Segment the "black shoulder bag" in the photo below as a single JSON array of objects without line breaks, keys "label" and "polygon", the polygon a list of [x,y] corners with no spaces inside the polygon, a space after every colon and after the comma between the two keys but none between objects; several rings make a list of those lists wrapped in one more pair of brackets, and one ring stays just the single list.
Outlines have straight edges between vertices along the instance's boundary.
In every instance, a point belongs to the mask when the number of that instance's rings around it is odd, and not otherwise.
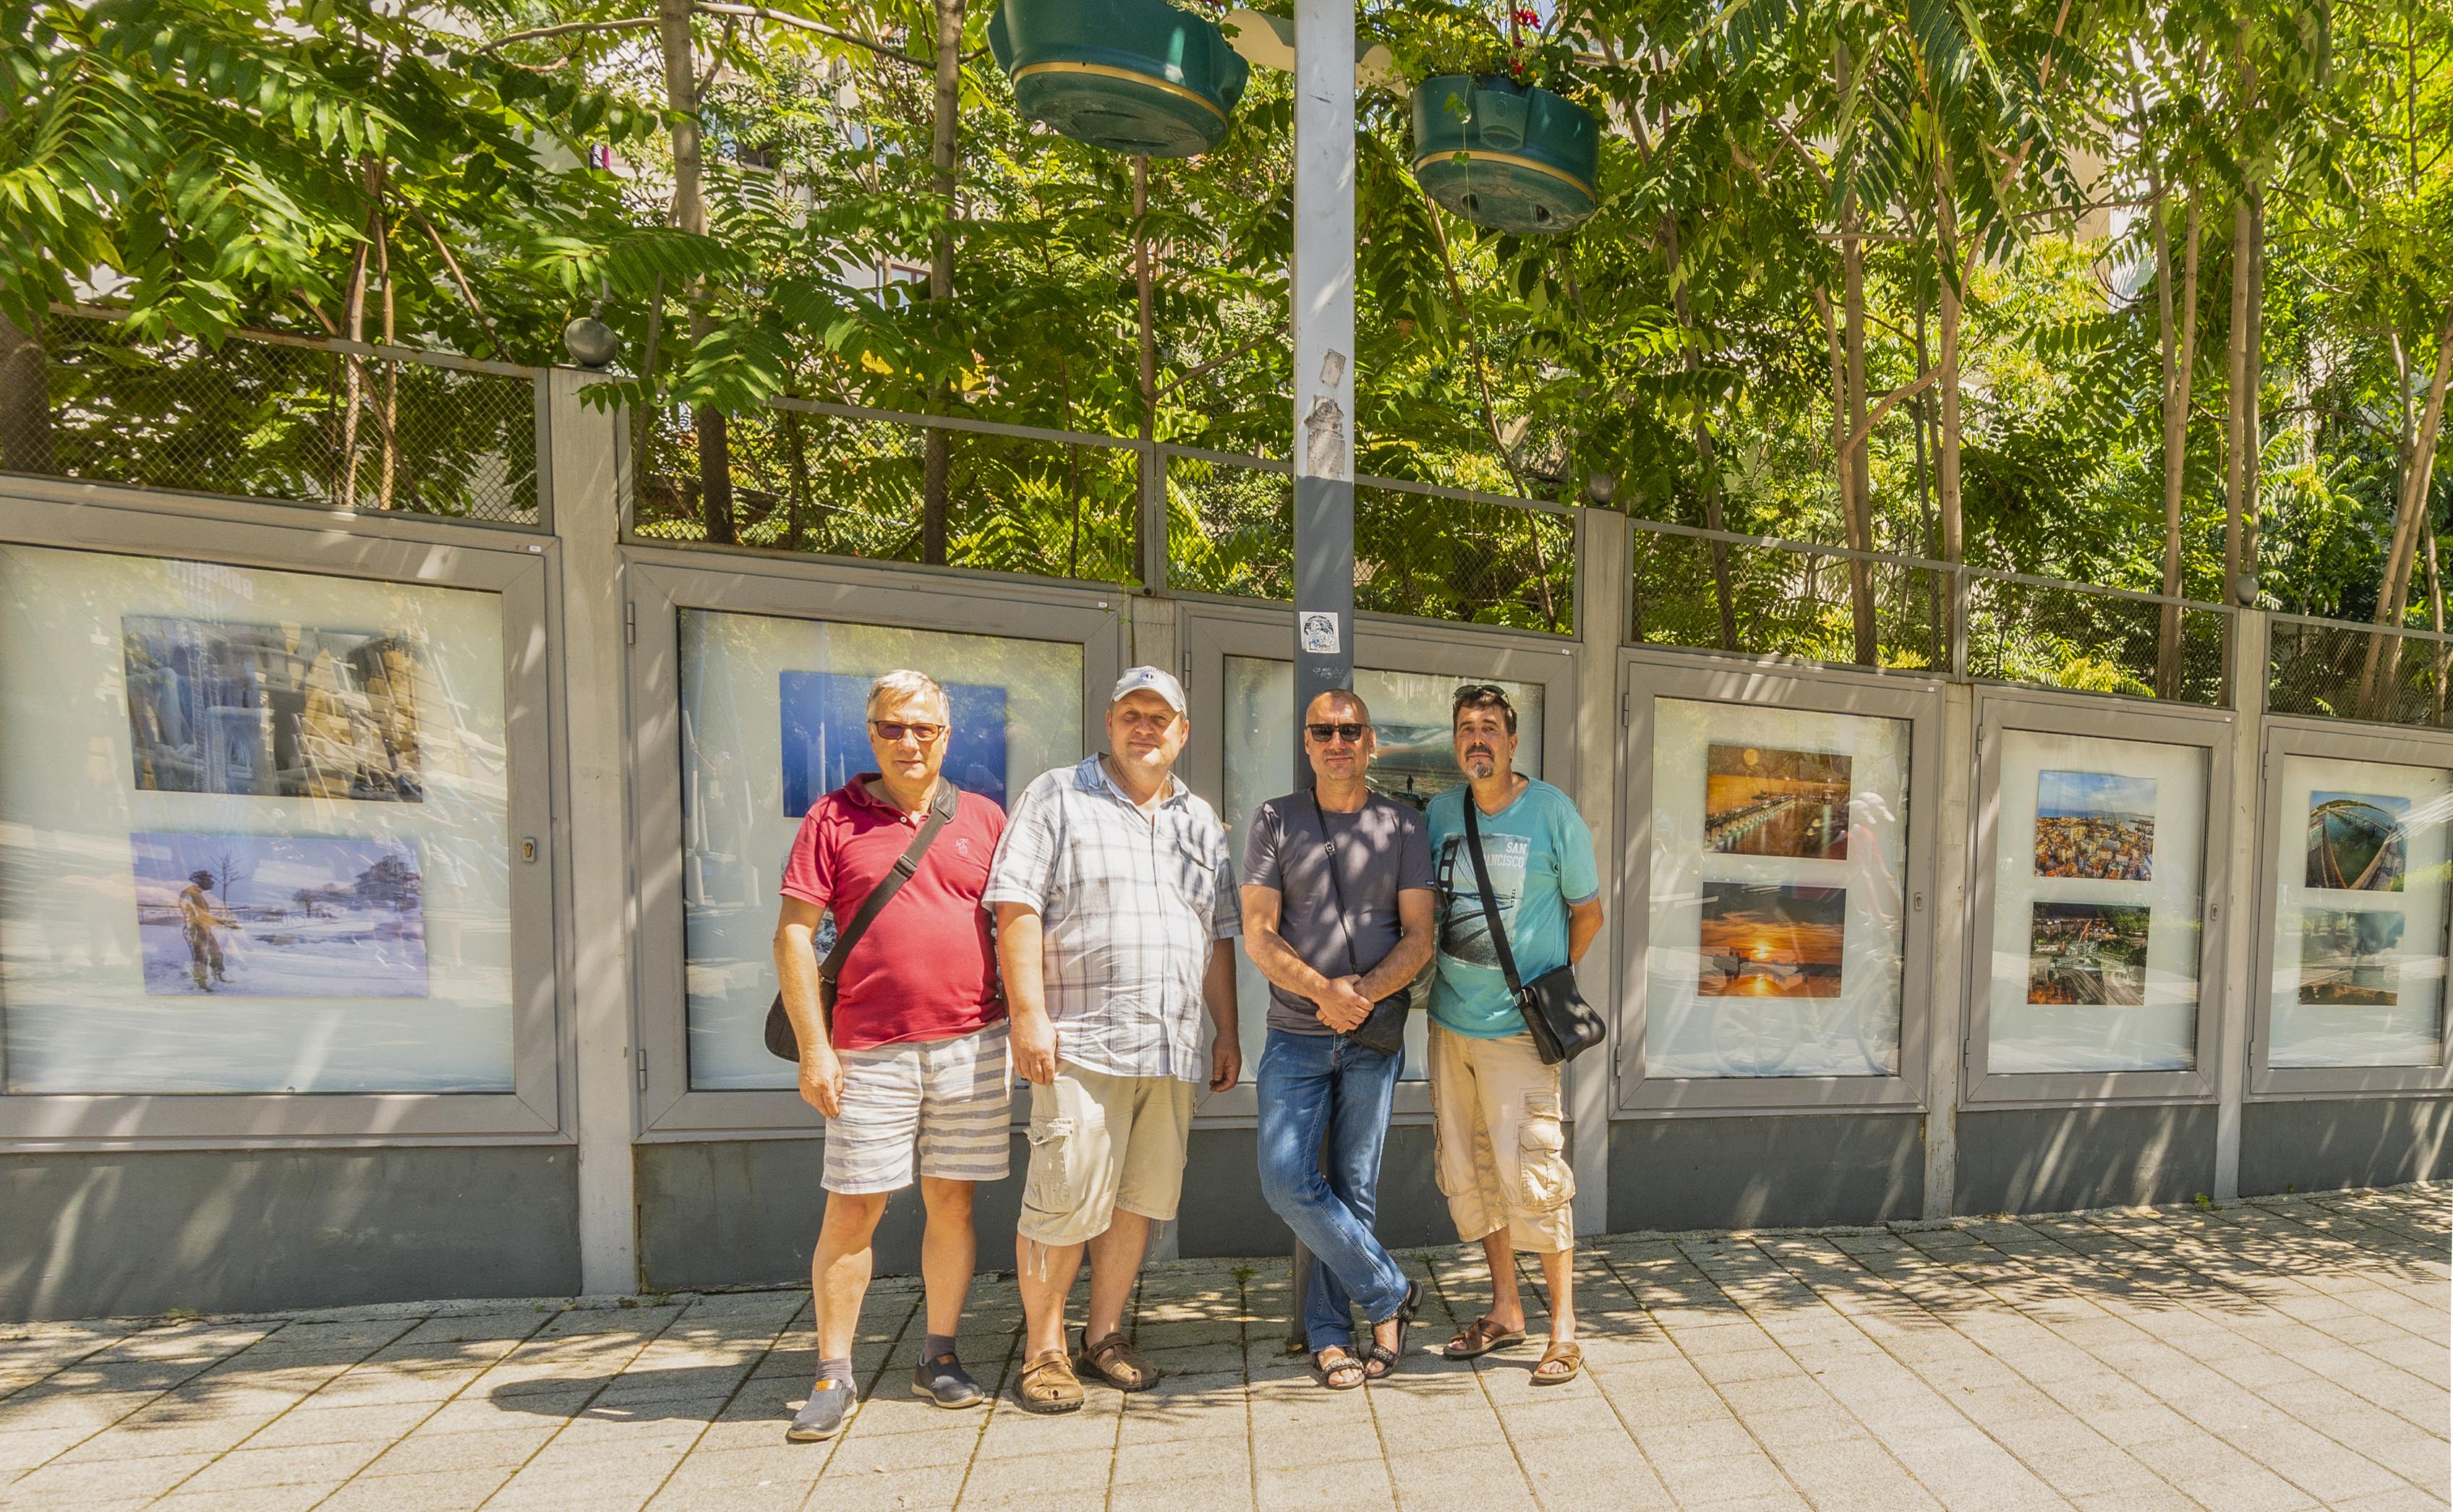
[{"label": "black shoulder bag", "polygon": [[1481,903],[1509,991],[1516,1003],[1543,1064],[1559,1064],[1602,1043],[1607,1026],[1600,1014],[1582,998],[1570,965],[1562,965],[1529,983],[1522,983],[1500,916],[1480,841],[1477,806],[1467,790],[1464,806],[1466,837]]},{"label": "black shoulder bag", "polygon": [[[931,803],[930,814],[886,876],[877,883],[849,922],[839,929],[832,947],[818,965],[822,1024],[830,1036],[837,978],[848,954],[887,902],[915,872],[940,830],[955,814],[959,790],[951,781],[941,777]],[[801,1050],[795,1029],[779,990],[770,1006],[764,1031],[765,1045],[772,1055],[798,1064]]]},{"label": "black shoulder bag", "polygon": [[[1411,996],[1410,985],[1375,1003],[1364,1022],[1342,1036],[1365,1048],[1383,1055],[1401,1055]],[[1310,791],[1321,831],[1328,873],[1350,973],[1359,977],[1363,974],[1356,958],[1350,925],[1343,895],[1337,851],[1315,789]]]}]

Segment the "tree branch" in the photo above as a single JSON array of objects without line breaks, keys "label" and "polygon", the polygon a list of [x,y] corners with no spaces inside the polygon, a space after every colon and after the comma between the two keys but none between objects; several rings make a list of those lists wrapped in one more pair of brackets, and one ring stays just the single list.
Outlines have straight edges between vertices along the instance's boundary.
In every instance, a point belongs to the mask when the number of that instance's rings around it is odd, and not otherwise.
[{"label": "tree branch", "polygon": [[460,266],[437,229],[416,207],[403,200],[404,205],[429,237],[462,294],[494,348],[497,359],[509,361],[509,351],[482,307]]},{"label": "tree branch", "polygon": [[1249,351],[1279,333],[1273,330],[1266,330],[1225,354],[1208,360],[1156,388],[1152,396],[1154,400],[1164,397],[1182,385],[1204,376]]},{"label": "tree branch", "polygon": [[1938,369],[1929,369],[1925,375],[1911,384],[1896,389],[1885,397],[1849,438],[1843,451],[1843,463],[1861,449],[1872,431],[1897,406],[1930,387],[1938,374]]},{"label": "tree branch", "polygon": [[692,10],[701,13],[760,19],[812,32],[839,42],[866,49],[879,56],[923,70],[932,69],[933,64],[863,37],[834,30],[804,17],[761,7],[729,3],[719,0],[693,0]]},{"label": "tree branch", "polygon": [[482,54],[518,42],[540,39],[565,34],[631,29],[651,28],[657,24],[654,16],[599,21],[569,22],[514,32],[486,43],[477,50]]}]

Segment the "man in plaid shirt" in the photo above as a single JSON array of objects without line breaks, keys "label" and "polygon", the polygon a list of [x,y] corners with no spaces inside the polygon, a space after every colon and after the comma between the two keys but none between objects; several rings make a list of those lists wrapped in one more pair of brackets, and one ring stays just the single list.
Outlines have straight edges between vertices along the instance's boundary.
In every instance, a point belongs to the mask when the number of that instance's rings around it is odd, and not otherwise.
[{"label": "man in plaid shirt", "polygon": [[1032,1412],[1078,1410],[1084,1392],[1066,1351],[1064,1305],[1086,1246],[1091,1261],[1090,1295],[1079,1363],[1125,1391],[1146,1389],[1157,1372],[1124,1341],[1121,1317],[1146,1249],[1150,1223],[1175,1217],[1201,1057],[1200,1022],[1205,1007],[1215,1033],[1206,1070],[1212,1091],[1233,1087],[1241,1073],[1232,938],[1240,932],[1237,890],[1226,833],[1212,808],[1171,773],[1189,733],[1185,696],[1175,677],[1156,667],[1131,668],[1116,685],[1106,721],[1109,750],[1038,777],[1013,806],[983,899],[996,916],[1015,1070],[1032,1084],[1029,1163],[1018,1229],[1018,1267],[1028,1337],[1018,1400]]}]

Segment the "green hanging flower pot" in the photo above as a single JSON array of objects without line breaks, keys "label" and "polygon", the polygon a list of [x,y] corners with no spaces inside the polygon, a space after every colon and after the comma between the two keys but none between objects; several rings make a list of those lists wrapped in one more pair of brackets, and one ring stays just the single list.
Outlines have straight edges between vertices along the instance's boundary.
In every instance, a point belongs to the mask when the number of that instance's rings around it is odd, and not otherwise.
[{"label": "green hanging flower pot", "polygon": [[1247,62],[1234,52],[1217,24],[1161,0],[1006,0],[987,27],[991,52],[1011,80],[1021,113],[1089,145],[1135,155],[1184,157],[1207,151],[1223,141],[1248,77]]},{"label": "green hanging flower pot", "polygon": [[1554,233],[1569,229],[1592,214],[1598,204],[1599,129],[1590,112],[1557,92],[1493,75],[1448,74],[1426,79],[1413,93],[1414,172],[1424,190],[1444,207],[1472,223],[1517,233]]}]

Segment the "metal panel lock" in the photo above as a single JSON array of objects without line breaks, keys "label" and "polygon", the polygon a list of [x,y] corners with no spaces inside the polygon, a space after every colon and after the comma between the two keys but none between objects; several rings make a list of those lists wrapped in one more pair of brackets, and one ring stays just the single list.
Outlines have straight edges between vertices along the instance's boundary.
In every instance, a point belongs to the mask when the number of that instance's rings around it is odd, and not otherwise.
[{"label": "metal panel lock", "polygon": [[538,859],[539,847],[537,840],[532,837],[523,837],[520,843],[520,856],[524,863],[532,864]]}]

